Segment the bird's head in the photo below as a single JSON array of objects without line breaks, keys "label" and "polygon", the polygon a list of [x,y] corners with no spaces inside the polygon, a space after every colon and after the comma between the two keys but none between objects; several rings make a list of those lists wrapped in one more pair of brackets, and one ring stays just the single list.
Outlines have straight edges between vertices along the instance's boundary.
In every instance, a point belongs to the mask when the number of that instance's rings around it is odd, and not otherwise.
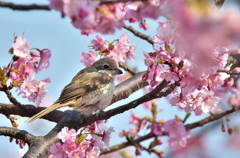
[{"label": "bird's head", "polygon": [[99,72],[106,72],[106,71],[111,73],[113,75],[122,74],[123,72],[119,69],[118,68],[114,60],[113,60],[109,58],[103,58],[99,60],[92,64],[94,65],[90,66],[93,67]]}]

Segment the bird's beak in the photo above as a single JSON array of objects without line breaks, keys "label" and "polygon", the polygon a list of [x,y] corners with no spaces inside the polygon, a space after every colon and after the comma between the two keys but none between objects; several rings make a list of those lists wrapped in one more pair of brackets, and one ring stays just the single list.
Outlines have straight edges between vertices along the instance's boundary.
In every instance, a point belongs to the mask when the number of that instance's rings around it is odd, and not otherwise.
[{"label": "bird's beak", "polygon": [[122,74],[123,72],[119,69],[114,69],[116,70],[111,70],[111,72],[113,75]]}]

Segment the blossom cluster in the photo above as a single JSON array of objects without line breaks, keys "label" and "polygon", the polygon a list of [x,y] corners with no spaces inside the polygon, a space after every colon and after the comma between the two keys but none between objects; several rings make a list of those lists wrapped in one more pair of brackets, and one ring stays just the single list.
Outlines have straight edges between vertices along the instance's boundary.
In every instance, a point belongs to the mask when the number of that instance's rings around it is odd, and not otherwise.
[{"label": "blossom cluster", "polygon": [[161,14],[161,10],[163,6],[163,3],[160,3],[160,0],[149,0],[142,2],[141,1],[135,2],[118,3],[108,4],[104,4],[104,2],[107,3],[107,1],[102,1],[80,0],[50,0],[50,8],[61,12],[62,16],[68,16],[71,20],[73,26],[81,30],[83,34],[89,35],[88,34],[96,32],[106,34],[112,34],[118,29],[122,28],[124,25],[124,21],[126,20],[130,22],[140,22],[140,27],[147,29],[148,27],[146,22],[143,18],[150,18],[157,19]]},{"label": "blossom cluster", "polygon": [[[163,124],[155,120],[155,118],[149,119],[151,118],[146,116],[144,117],[137,116],[137,114],[132,111],[131,110],[131,115],[129,121],[129,123],[133,125],[134,127],[135,128],[131,128],[127,131],[123,130],[119,135],[121,136],[119,137],[126,137],[127,140],[135,139],[141,137],[142,133],[146,133],[146,132],[150,131],[151,136],[152,136],[155,138],[150,144],[148,148],[145,147],[140,144],[135,144],[136,150],[135,149],[135,154],[136,156],[141,155],[141,151],[147,150],[148,152],[150,151],[157,155],[157,156],[162,158],[163,156],[163,155],[162,151],[155,149],[155,147],[162,144],[162,141],[159,139],[161,135],[162,137],[163,131],[163,127],[162,129]],[[153,105],[151,110],[152,112],[156,114],[156,106]]]},{"label": "blossom cluster", "polygon": [[[92,124],[88,126],[85,130],[82,130],[79,135],[74,129],[68,129],[68,127],[64,127],[58,134],[58,138],[60,139],[62,143],[58,142],[54,145],[50,147],[50,151],[52,154],[48,157],[51,158],[57,158],[61,157],[66,158],[84,158],[82,157],[89,158],[103,158],[103,156],[99,156],[100,154],[100,149],[107,148],[109,147],[110,135],[113,131],[114,133],[113,126],[108,128],[105,122],[103,121],[97,121]],[[87,138],[90,137],[89,139]]]},{"label": "blossom cluster", "polygon": [[[148,81],[149,85],[153,88],[164,80],[168,81],[170,83],[179,82],[180,85],[172,92],[172,96],[170,98],[170,103],[175,106],[178,106],[188,112],[194,111],[198,115],[209,112],[217,107],[221,97],[225,94],[224,89],[230,86],[228,81],[231,76],[226,73],[217,71],[222,70],[228,71],[230,66],[226,67],[229,52],[228,48],[230,43],[236,43],[237,35],[233,32],[237,32],[236,28],[231,26],[226,20],[226,16],[231,17],[232,13],[227,13],[222,16],[215,16],[220,14],[218,10],[214,7],[206,11],[206,14],[203,15],[199,12],[192,13],[192,10],[196,11],[196,8],[187,7],[183,2],[174,0],[171,4],[167,5],[168,9],[175,10],[168,14],[171,21],[163,22],[159,22],[159,26],[157,29],[157,33],[153,38],[154,44],[153,48],[155,52],[144,52],[146,66],[148,66],[147,73],[143,76],[143,80]],[[216,33],[215,29],[216,27],[227,28],[230,34],[226,33],[227,32]],[[240,18],[234,17],[236,20]]]},{"label": "blossom cluster", "polygon": [[133,60],[135,59],[135,55],[134,53],[135,47],[127,37],[127,32],[126,32],[121,35],[121,37],[115,42],[117,43],[112,42],[110,43],[102,37],[100,35],[96,35],[96,39],[93,39],[91,42],[92,45],[90,46],[96,51],[90,50],[87,52],[82,52],[81,60],[80,61],[84,63],[85,66],[89,66],[93,64],[97,59],[97,55],[102,55],[112,59],[118,64],[118,62],[124,62],[127,60]]},{"label": "blossom cluster", "polygon": [[47,91],[44,89],[49,85],[50,81],[50,77],[40,81],[34,78],[36,73],[40,71],[44,70],[50,66],[49,59],[51,57],[51,53],[49,49],[41,49],[43,50],[36,49],[39,53],[40,54],[35,53],[30,50],[30,44],[23,35],[22,35],[15,37],[15,41],[11,50],[13,54],[14,55],[12,64],[7,67],[4,68],[5,74],[9,74],[9,78],[13,81],[11,81],[11,86],[16,87],[19,92],[19,94],[22,94],[24,98],[28,98],[28,100],[34,102],[37,107],[40,103],[42,98],[46,95]]},{"label": "blossom cluster", "polygon": [[[169,146],[175,148],[184,147],[187,143],[188,139],[190,138],[189,134],[180,118],[177,117],[174,119],[166,121],[162,120],[157,120],[154,116],[158,116],[157,106],[153,104],[151,110],[153,117],[152,118],[145,116],[146,117],[141,117],[132,111],[131,110],[131,115],[129,121],[130,124],[134,125],[134,128],[130,128],[128,131],[124,131],[120,133],[121,138],[122,137],[127,137],[127,139],[131,139],[141,137],[142,133],[146,133],[146,132],[150,131],[151,137],[152,135],[155,139],[152,141],[147,149],[153,152],[160,157],[163,157],[162,152],[158,152],[160,151],[154,149],[154,146],[155,147],[162,144],[162,142],[159,138],[163,137],[166,133],[169,138],[168,140],[169,144]],[[139,144],[138,143],[136,150],[136,155],[141,155],[140,150],[145,150],[146,148]]]}]

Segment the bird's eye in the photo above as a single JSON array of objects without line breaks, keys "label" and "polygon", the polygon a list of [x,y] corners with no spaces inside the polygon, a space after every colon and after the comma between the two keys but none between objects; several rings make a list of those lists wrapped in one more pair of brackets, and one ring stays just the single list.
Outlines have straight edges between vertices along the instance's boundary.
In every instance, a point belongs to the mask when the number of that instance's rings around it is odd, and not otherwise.
[{"label": "bird's eye", "polygon": [[110,67],[107,65],[102,66],[106,69],[108,69]]}]

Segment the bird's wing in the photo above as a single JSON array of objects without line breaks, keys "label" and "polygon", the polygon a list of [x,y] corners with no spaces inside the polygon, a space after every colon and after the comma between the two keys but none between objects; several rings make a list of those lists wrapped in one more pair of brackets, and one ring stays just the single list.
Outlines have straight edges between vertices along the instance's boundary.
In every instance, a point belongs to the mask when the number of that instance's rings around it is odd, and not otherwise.
[{"label": "bird's wing", "polygon": [[65,87],[62,91],[62,92],[59,98],[56,102],[57,103],[62,103],[60,104],[66,103],[70,101],[73,101],[81,97],[98,89],[107,85],[108,83],[113,81],[113,78],[108,75],[104,73],[94,72],[89,72],[91,73],[86,73],[79,78],[74,80],[66,86]]}]

